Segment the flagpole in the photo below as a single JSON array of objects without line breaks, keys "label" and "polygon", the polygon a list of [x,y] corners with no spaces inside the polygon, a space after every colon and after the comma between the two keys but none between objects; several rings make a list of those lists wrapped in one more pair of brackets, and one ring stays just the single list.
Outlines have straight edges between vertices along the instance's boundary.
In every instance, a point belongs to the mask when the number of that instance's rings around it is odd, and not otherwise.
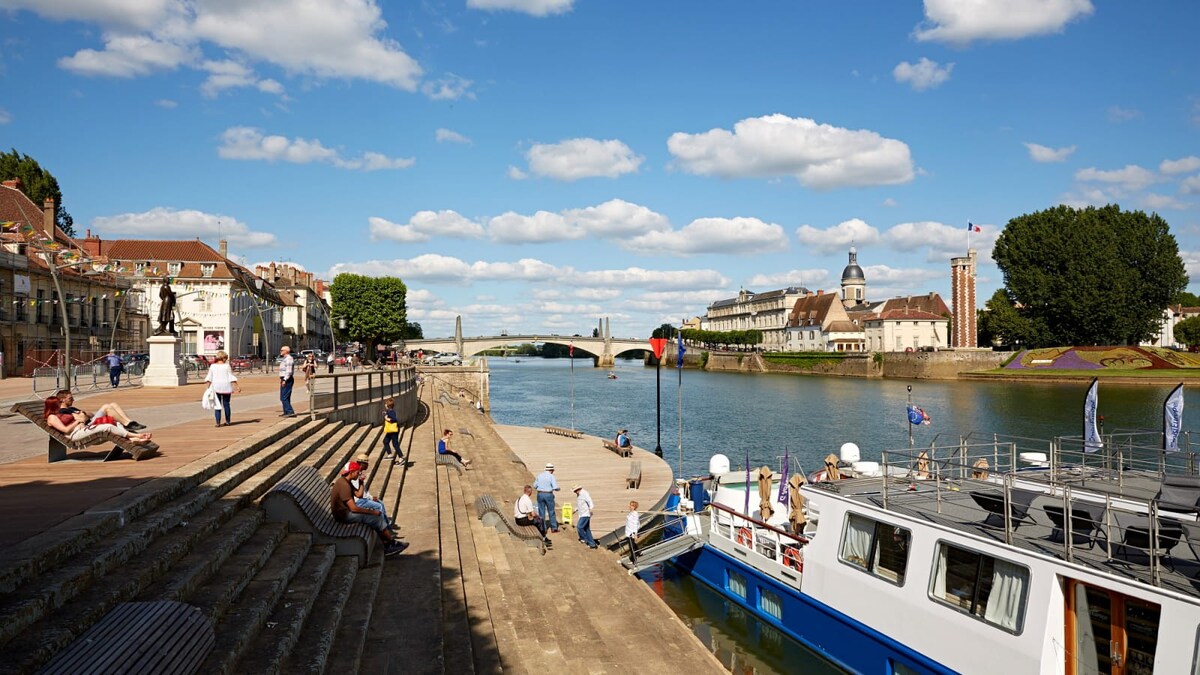
[{"label": "flagpole", "polygon": [[571,380],[570,389],[571,391],[570,402],[571,426],[572,430],[576,430],[574,411],[574,381],[573,348],[573,341],[569,347],[569,357],[571,373]]},{"label": "flagpole", "polygon": [[912,394],[911,396],[912,389],[912,385],[907,385],[908,401],[906,411],[906,417],[908,421],[908,444],[910,448],[914,448],[912,414]]},{"label": "flagpole", "polygon": [[[682,436],[683,432],[682,421],[682,377],[683,355],[682,350],[678,353],[679,364],[677,362],[678,380],[678,391],[677,395],[678,403],[678,465],[679,477],[683,477],[683,451]],[[682,346],[682,336],[680,332],[679,339],[680,348]]]}]

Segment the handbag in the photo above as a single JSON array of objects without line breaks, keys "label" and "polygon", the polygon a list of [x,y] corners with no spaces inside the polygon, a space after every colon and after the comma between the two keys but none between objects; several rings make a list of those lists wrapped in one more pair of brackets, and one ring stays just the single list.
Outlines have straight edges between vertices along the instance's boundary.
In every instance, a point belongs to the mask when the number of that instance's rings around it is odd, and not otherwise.
[{"label": "handbag", "polygon": [[203,409],[208,410],[212,410],[216,408],[217,402],[217,396],[210,385],[205,391],[202,396],[201,404]]},{"label": "handbag", "polygon": [[384,424],[384,433],[398,433],[399,429],[398,423],[388,420],[386,420]]},{"label": "handbag", "polygon": [[92,418],[92,419],[88,424],[89,429],[94,427],[107,424],[112,425],[116,423],[115,419],[109,415],[100,415]]}]

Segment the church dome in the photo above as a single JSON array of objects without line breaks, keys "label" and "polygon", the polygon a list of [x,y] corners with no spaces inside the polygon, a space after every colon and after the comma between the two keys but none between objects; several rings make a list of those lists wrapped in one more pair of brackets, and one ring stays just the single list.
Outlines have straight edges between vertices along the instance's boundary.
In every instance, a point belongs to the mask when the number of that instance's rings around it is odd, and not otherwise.
[{"label": "church dome", "polygon": [[841,277],[843,282],[854,280],[865,280],[864,272],[857,262],[857,253],[855,248],[851,248],[849,254],[849,263],[844,269]]}]

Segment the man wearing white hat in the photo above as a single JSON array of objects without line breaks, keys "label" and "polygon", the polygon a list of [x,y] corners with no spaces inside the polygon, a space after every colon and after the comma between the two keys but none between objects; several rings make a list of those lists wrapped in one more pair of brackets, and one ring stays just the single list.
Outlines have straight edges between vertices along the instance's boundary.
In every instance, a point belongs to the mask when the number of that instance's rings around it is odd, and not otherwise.
[{"label": "man wearing white hat", "polygon": [[555,512],[555,493],[560,489],[554,474],[555,468],[552,463],[546,463],[544,471],[537,476],[533,484],[533,488],[537,494],[537,503],[539,516],[552,533],[558,533],[558,525]]},{"label": "man wearing white hat", "polygon": [[598,545],[591,532],[590,527],[591,514],[594,504],[588,492],[581,485],[577,484],[572,488],[576,495],[575,513],[577,530],[580,542],[586,544],[592,549],[596,549]]}]

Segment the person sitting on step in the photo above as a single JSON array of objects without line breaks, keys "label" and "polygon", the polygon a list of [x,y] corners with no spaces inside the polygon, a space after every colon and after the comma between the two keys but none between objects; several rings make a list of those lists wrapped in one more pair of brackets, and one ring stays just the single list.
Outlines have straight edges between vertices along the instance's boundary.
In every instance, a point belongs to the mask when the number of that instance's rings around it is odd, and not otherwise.
[{"label": "person sitting on step", "polygon": [[438,441],[437,450],[438,454],[451,456],[462,464],[465,469],[471,467],[471,460],[465,459],[458,453],[453,451],[450,447],[450,440],[454,433],[449,429],[444,429],[442,438]]},{"label": "person sitting on step", "polygon": [[[385,505],[366,490],[366,476],[361,474],[359,478],[351,480],[357,505],[363,509],[378,510],[388,523],[388,529],[395,531],[400,529],[387,515]],[[354,461],[361,465],[364,473],[369,467],[369,456],[365,453],[360,453]],[[343,472],[347,471],[350,463],[348,462],[343,469]]]},{"label": "person sitting on step", "polygon": [[64,434],[73,442],[81,442],[92,436],[106,431],[127,439],[136,444],[145,444],[151,442],[151,434],[145,433],[134,433],[128,430],[123,426],[114,422],[98,422],[94,421],[112,418],[93,418],[93,422],[89,423],[86,414],[81,411],[73,412],[63,412],[61,408],[61,401],[53,395],[44,401],[44,417],[50,427]]},{"label": "person sitting on step", "polygon": [[545,522],[541,519],[535,509],[532,497],[533,485],[525,485],[522,495],[518,498],[514,507],[514,519],[516,524],[526,526],[531,525],[536,527],[539,531],[546,546],[550,548],[553,544],[547,535]]},{"label": "person sitting on step", "polygon": [[358,506],[352,481],[359,479],[365,466],[356,461],[352,461],[346,465],[331,487],[331,513],[336,521],[346,523],[363,523],[374,530],[385,543],[384,555],[389,557],[398,554],[407,548],[408,544],[396,541],[381,510],[365,508]]},{"label": "person sitting on step", "polygon": [[65,413],[83,412],[86,420],[107,415],[130,431],[137,432],[144,431],[147,427],[131,419],[117,403],[103,403],[94,413],[89,413],[74,406],[74,396],[70,390],[62,389],[55,393],[60,402],[60,412]]}]

